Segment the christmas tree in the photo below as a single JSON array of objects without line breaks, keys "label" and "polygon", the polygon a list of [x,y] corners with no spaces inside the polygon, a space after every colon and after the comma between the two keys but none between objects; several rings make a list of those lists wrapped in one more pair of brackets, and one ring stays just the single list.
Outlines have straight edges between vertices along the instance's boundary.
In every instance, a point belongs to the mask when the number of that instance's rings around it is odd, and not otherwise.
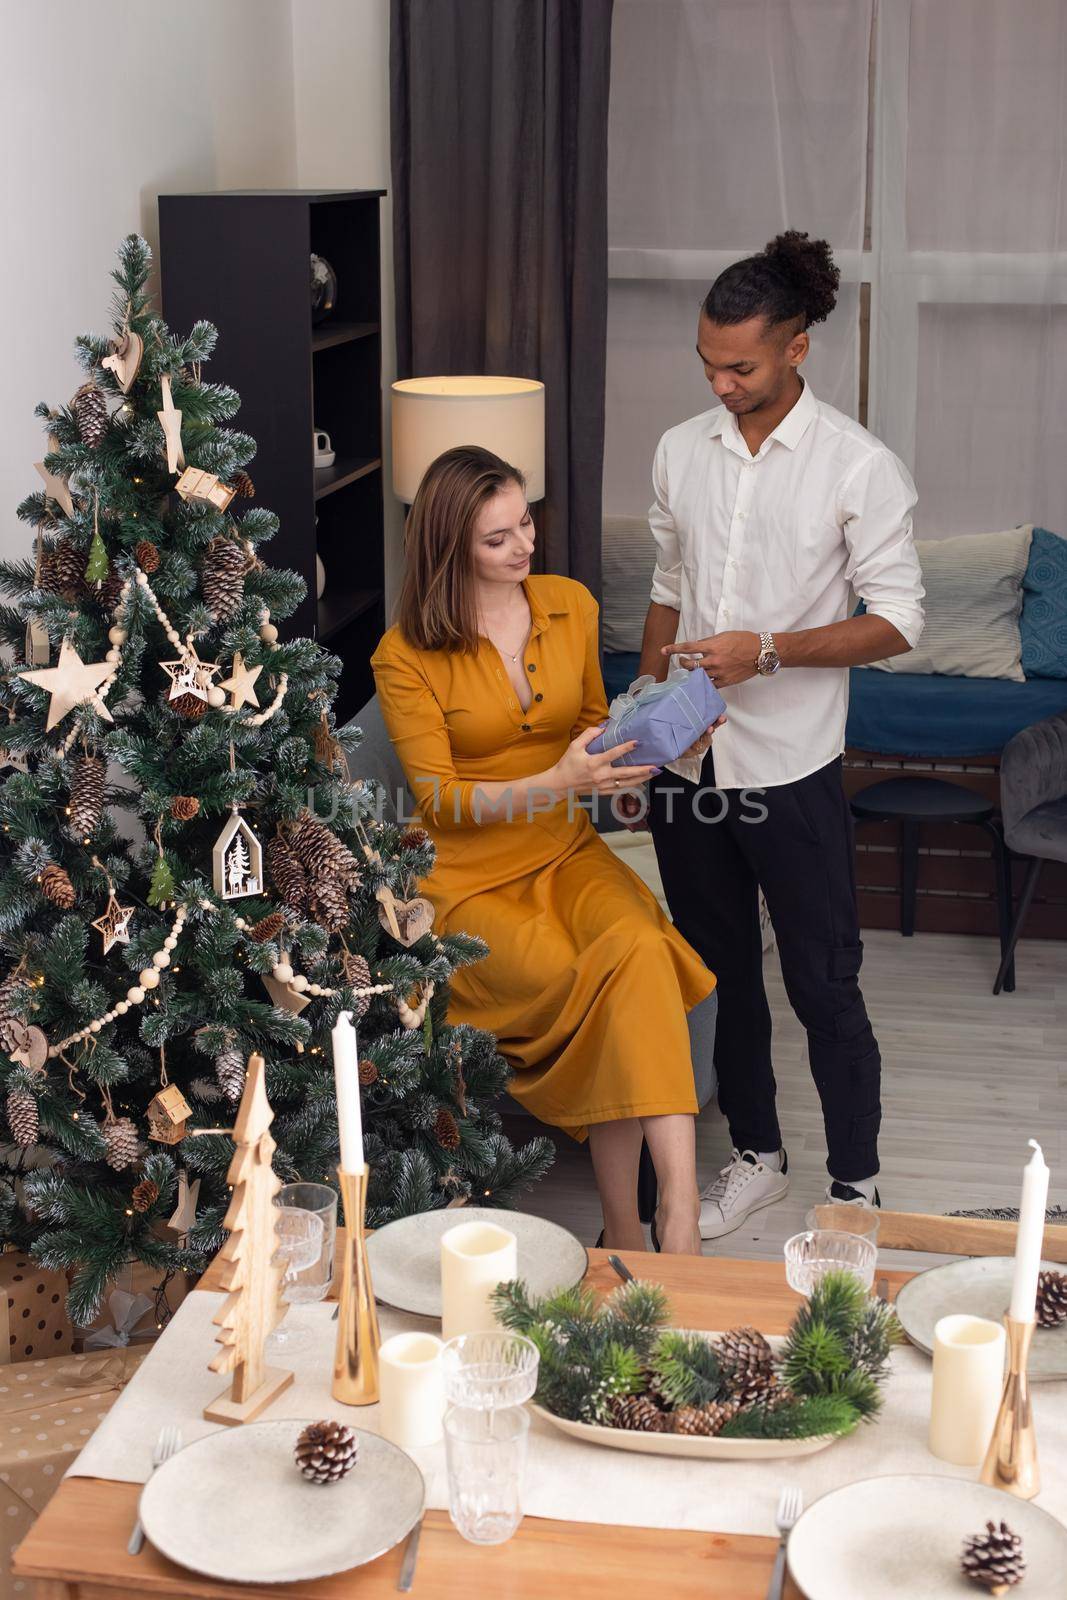
[{"label": "christmas tree", "polygon": [[44,483],[17,508],[36,539],[32,558],[0,564],[0,635],[11,663],[0,681],[7,726],[0,727],[0,1054],[0,1238],[71,1274],[70,1314],[79,1322],[92,1317],[110,1278],[134,1260],[167,1274],[201,1270],[223,1243],[232,1119],[250,1052],[265,1055],[279,1178],[333,1181],[338,1148],[329,1030],[342,1008],[359,1018],[371,1225],[460,1199],[505,1206],[549,1165],[550,1145],[540,1138],[514,1151],[494,1107],[509,1074],[489,1034],[446,1024],[450,973],[486,953],[475,938],[437,935],[417,888],[434,863],[426,832],[384,817],[375,784],[349,781],[346,763],[359,731],[336,726],[331,710],[340,662],[307,639],[281,640],[277,626],[301,600],[302,580],[261,560],[278,520],[254,502],[253,439],[228,425],[239,408],[235,391],[201,376],[217,337],[206,321],[180,339],[154,314],[147,291],[151,252],[135,235],[118,252],[113,339],[83,336],[75,344],[85,379],[68,407],[37,407],[49,443],[37,470]]}]

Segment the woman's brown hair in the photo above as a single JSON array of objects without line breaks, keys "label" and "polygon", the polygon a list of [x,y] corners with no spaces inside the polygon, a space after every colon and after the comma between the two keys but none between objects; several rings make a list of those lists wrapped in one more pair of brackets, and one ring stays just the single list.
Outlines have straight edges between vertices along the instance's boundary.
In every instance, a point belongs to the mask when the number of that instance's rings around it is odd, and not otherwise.
[{"label": "woman's brown hair", "polygon": [[405,535],[405,570],[396,612],[397,622],[407,640],[420,649],[475,653],[479,648],[472,550],[475,523],[485,503],[513,483],[525,491],[525,480],[520,470],[478,446],[460,446],[443,453],[426,469],[409,514]]}]

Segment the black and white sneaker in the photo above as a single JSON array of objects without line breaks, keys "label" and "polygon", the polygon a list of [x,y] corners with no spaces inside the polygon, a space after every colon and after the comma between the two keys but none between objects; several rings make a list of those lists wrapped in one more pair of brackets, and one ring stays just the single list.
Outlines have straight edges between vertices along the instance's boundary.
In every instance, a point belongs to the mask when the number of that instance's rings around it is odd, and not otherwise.
[{"label": "black and white sneaker", "polygon": [[833,1180],[826,1190],[826,1200],[833,1203],[881,1209],[881,1203],[879,1191],[875,1188],[873,1200],[869,1200],[863,1193],[848,1184]]}]

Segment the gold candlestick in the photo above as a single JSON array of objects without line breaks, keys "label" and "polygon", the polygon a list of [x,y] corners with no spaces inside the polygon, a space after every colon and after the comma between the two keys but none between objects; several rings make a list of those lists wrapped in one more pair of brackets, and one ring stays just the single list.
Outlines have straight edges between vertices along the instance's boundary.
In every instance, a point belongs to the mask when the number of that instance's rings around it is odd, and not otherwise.
[{"label": "gold candlestick", "polygon": [[980,1477],[982,1483],[1002,1489],[1021,1498],[1032,1499],[1041,1490],[1027,1369],[1029,1349],[1035,1326],[1034,1320],[1020,1322],[1007,1315],[1005,1319],[1008,1347],[1008,1369],[1000,1406]]},{"label": "gold candlestick", "polygon": [[338,1169],[346,1232],[340,1292],[338,1327],[331,1395],[343,1404],[355,1406],[374,1404],[379,1400],[379,1362],[380,1334],[366,1251],[365,1232],[365,1211],[369,1170],[366,1166],[359,1174]]}]

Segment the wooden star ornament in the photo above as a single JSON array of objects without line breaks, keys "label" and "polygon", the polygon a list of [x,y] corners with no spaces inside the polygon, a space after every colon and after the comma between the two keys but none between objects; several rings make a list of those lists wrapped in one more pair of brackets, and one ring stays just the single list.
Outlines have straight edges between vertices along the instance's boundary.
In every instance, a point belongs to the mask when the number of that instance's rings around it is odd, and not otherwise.
[{"label": "wooden star ornament", "polygon": [[185,462],[182,446],[181,435],[182,412],[174,407],[171,389],[171,379],[169,374],[163,373],[160,380],[163,408],[156,413],[164,434],[168,472],[176,474]]},{"label": "wooden star ornament", "polygon": [[238,652],[234,654],[232,671],[230,677],[220,681],[219,687],[231,695],[231,709],[238,710],[247,704],[258,708],[259,703],[254,686],[263,669],[262,664],[251,668],[245,665],[242,653]]},{"label": "wooden star ornament", "polygon": [[171,688],[168,695],[168,701],[174,701],[187,693],[207,703],[213,679],[222,670],[217,664],[204,662],[199,659],[194,650],[189,649],[179,660],[160,662],[161,666],[171,680]]},{"label": "wooden star ornament", "polygon": [[93,928],[100,932],[103,943],[103,954],[107,955],[115,944],[129,944],[131,936],[129,924],[136,907],[122,907],[113,896],[104,914],[92,923]]},{"label": "wooden star ornament", "polygon": [[[57,502],[67,517],[71,517],[74,512],[74,503],[66,480],[60,476],[51,472],[43,461],[35,463],[35,469],[44,481],[46,496]],[[60,446],[54,436],[49,439],[50,452],[56,452]]]},{"label": "wooden star ornament", "polygon": [[61,645],[57,666],[22,673],[23,680],[46,690],[51,697],[46,727],[48,732],[79,705],[88,704],[109,723],[113,718],[102,697],[113,680],[116,668],[112,662],[85,663],[69,639],[64,639]]},{"label": "wooden star ornament", "polygon": [[199,1178],[190,1183],[187,1170],[181,1167],[178,1174],[178,1193],[176,1209],[167,1222],[167,1227],[180,1235],[179,1244],[184,1246],[188,1234],[195,1225],[198,1199],[201,1183]]}]

